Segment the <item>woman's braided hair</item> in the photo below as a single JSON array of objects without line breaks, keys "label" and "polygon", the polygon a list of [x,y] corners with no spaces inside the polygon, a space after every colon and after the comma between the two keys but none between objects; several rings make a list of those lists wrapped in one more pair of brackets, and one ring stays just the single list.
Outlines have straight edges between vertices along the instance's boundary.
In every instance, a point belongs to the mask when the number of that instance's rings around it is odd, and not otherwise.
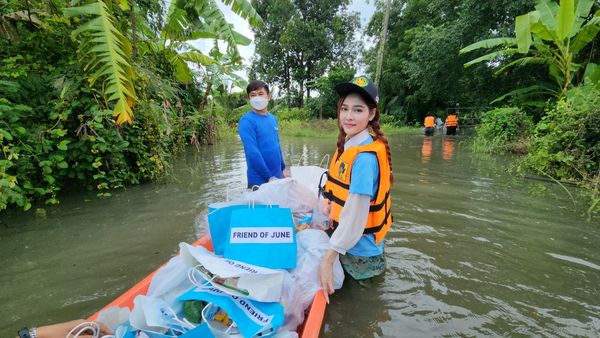
[{"label": "woman's braided hair", "polygon": [[[391,153],[388,141],[383,132],[381,131],[379,122],[380,114],[376,104],[369,101],[370,100],[365,100],[367,106],[370,110],[375,108],[375,114],[373,119],[368,122],[368,127],[370,127],[370,131],[374,134],[376,139],[381,140],[385,144],[387,156],[388,161],[390,169],[390,184],[393,185],[393,170],[391,157]],[[340,120],[340,116],[341,108],[346,97],[347,96],[341,96],[338,102],[338,127],[339,131],[337,143],[337,151],[338,149],[337,157],[340,157],[344,150],[344,146],[346,139],[346,134],[343,128]]]}]

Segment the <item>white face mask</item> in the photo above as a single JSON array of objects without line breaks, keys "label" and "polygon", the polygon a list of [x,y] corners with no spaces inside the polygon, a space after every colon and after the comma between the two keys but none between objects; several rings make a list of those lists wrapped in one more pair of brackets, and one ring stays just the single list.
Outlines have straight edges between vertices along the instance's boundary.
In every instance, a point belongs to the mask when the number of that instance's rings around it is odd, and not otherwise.
[{"label": "white face mask", "polygon": [[255,96],[250,99],[250,105],[256,110],[260,110],[258,111],[265,109],[268,105],[269,101],[270,100],[261,96]]}]

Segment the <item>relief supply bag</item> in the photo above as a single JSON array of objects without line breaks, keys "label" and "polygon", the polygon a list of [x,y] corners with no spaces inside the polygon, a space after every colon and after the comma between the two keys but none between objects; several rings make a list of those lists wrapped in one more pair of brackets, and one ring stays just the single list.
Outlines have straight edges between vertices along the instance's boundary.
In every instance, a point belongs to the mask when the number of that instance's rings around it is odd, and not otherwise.
[{"label": "relief supply bag", "polygon": [[291,174],[291,178],[295,180],[300,184],[305,187],[316,197],[319,189],[319,184],[323,175],[328,169],[317,166],[292,166],[290,169]]},{"label": "relief supply bag", "polygon": [[[210,287],[204,288],[194,288],[177,298],[182,301],[191,300],[200,300],[210,303],[206,306],[211,307],[216,304],[220,308],[226,312],[229,317],[235,324],[244,337],[265,336],[272,334],[280,327],[284,320],[284,310],[282,305],[274,302],[260,302],[227,294],[218,289]],[[203,317],[205,315],[203,310]]]},{"label": "relief supply bag", "polygon": [[136,329],[141,330],[156,337],[175,337],[185,333],[195,327],[195,325],[185,320],[182,313],[182,302],[171,300],[168,303],[160,299],[143,295],[139,295],[134,298],[134,306],[131,312],[129,319],[131,326]]},{"label": "relief supply bag", "polygon": [[[222,255],[227,242],[227,237],[229,233],[229,228],[231,213],[235,210],[254,208],[263,208],[267,205],[253,203],[245,201],[239,201],[235,202],[225,202],[208,204],[208,221],[211,238],[215,254]],[[276,205],[272,205],[268,207],[276,208]]]},{"label": "relief supply bag", "polygon": [[225,248],[224,257],[271,269],[290,269],[296,267],[296,255],[297,251],[295,230],[291,210],[287,208],[251,208],[235,210],[231,214],[229,238]]},{"label": "relief supply bag", "polygon": [[265,302],[278,302],[281,297],[281,293],[284,275],[284,271],[269,269],[217,256],[202,247],[195,247],[185,243],[180,243],[180,256],[186,265],[190,267],[190,275],[193,276],[196,271],[201,273],[202,279],[209,282],[224,292],[234,295],[242,295],[255,300]]},{"label": "relief supply bag", "polygon": [[257,190],[248,192],[242,197],[249,201],[257,202],[262,204],[277,205],[281,208],[290,208],[293,213],[300,212],[310,212],[317,207],[317,189],[311,190],[292,178],[285,178],[275,180],[262,184]]}]

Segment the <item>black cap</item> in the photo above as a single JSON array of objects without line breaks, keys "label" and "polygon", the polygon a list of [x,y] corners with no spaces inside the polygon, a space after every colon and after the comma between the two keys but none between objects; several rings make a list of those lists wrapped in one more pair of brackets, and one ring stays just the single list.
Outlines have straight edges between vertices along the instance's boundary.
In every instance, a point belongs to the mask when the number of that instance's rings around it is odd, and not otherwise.
[{"label": "black cap", "polygon": [[360,76],[353,79],[352,81],[338,84],[335,88],[336,92],[341,96],[345,96],[352,93],[358,93],[367,100],[377,105],[379,101],[378,90],[374,83],[365,76]]}]

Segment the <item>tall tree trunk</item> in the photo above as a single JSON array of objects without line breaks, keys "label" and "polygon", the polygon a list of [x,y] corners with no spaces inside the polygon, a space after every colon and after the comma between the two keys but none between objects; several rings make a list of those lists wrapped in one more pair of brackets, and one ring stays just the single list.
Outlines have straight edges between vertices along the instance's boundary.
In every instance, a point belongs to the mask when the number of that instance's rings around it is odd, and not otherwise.
[{"label": "tall tree trunk", "polygon": [[[286,99],[287,107],[289,108],[291,107],[290,92],[290,75],[288,63],[286,62],[285,61],[284,70],[284,83],[286,94]],[[286,60],[287,62],[287,54],[286,56]]]},{"label": "tall tree trunk", "polygon": [[136,24],[136,19],[135,10],[136,2],[135,0],[131,0],[131,4],[130,17],[132,33],[132,56],[135,57],[138,55],[137,43]]},{"label": "tall tree trunk", "polygon": [[[299,101],[299,107],[302,108],[304,107],[304,92],[305,78],[302,78],[299,82],[299,96],[300,94]],[[299,56],[299,64],[303,69],[307,69],[306,68],[303,57],[303,53],[304,52],[300,51]]]},{"label": "tall tree trunk", "polygon": [[312,66],[311,62],[307,62],[307,68],[306,66],[307,72],[306,71],[307,76],[306,91],[306,95],[307,101],[309,97],[310,99],[311,86],[310,88],[313,79],[312,74]]},{"label": "tall tree trunk", "polygon": [[299,87],[300,85],[299,92],[299,96],[300,94],[299,100],[299,104],[300,108],[303,108],[304,106],[304,80],[300,80],[302,81],[299,81]]},{"label": "tall tree trunk", "polygon": [[383,60],[385,44],[387,38],[387,34],[389,18],[390,12],[391,0],[386,0],[386,7],[384,19],[384,23],[382,28],[382,32],[380,42],[380,46],[377,57],[377,66],[376,70],[375,83],[378,88],[380,87],[380,84],[382,69]]},{"label": "tall tree trunk", "polygon": [[199,113],[202,114],[208,102],[208,97],[212,88],[212,84],[209,80],[209,78],[207,74],[206,81],[208,83],[202,100],[199,107]]}]

